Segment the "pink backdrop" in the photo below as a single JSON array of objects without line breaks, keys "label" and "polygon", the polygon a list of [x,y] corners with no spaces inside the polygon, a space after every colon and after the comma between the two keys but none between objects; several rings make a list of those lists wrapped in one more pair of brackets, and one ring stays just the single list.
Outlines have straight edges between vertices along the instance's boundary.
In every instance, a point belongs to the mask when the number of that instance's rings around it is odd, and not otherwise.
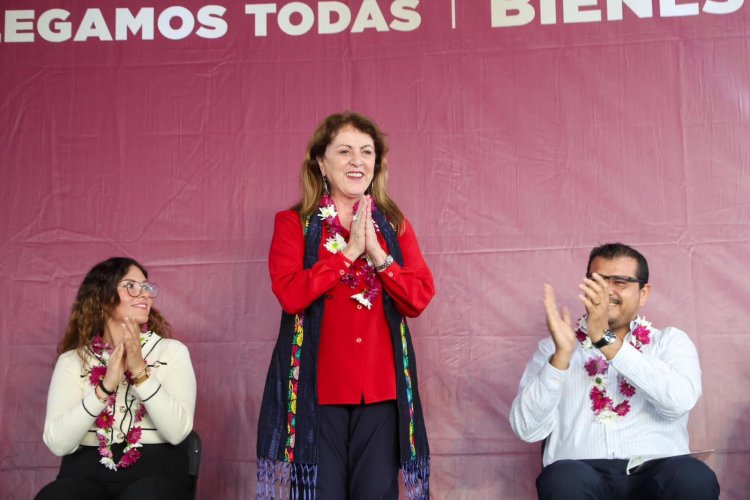
[{"label": "pink backdrop", "polygon": [[[390,190],[414,225],[439,292],[424,315],[412,323],[433,457],[434,499],[534,499],[533,481],[540,467],[539,445],[526,445],[513,436],[506,417],[525,363],[544,334],[541,285],[550,281],[577,313],[576,288],[591,246],[620,239],[641,249],[651,261],[653,292],[645,313],[658,326],[675,325],[689,332],[702,358],[704,395],[690,417],[692,448],[720,450],[709,461],[719,475],[724,499],[748,498],[750,465],[748,309],[750,287],[750,15],[741,0],[690,3],[636,2],[640,9],[652,6],[653,16],[636,16],[626,5],[620,22],[603,0],[591,7],[575,7],[576,0],[558,0],[555,19],[518,0],[503,21],[499,0],[444,0],[355,0],[346,30],[326,35],[316,1],[309,13],[285,0],[274,4],[263,36],[242,2],[226,2],[223,14],[207,16],[182,38],[176,18],[145,41],[141,33],[106,42],[105,30],[116,38],[116,14],[110,2],[2,0],[0,30],[0,200],[0,499],[27,499],[55,475],[59,462],[41,441],[47,389],[54,356],[77,286],[92,264],[113,255],[131,255],[143,262],[165,291],[157,302],[191,350],[199,387],[196,426],[206,445],[199,487],[202,498],[234,499],[254,496],[256,420],[267,366],[281,311],[270,290],[266,263],[274,212],[292,205],[298,195],[298,172],[307,139],[318,122],[329,113],[351,108],[373,116],[390,137]],[[72,34],[65,40],[65,25],[49,22],[51,8],[67,10]],[[154,6],[157,19],[167,6],[133,0],[116,4],[132,11]],[[192,18],[207,3],[183,0],[182,5]]]}]

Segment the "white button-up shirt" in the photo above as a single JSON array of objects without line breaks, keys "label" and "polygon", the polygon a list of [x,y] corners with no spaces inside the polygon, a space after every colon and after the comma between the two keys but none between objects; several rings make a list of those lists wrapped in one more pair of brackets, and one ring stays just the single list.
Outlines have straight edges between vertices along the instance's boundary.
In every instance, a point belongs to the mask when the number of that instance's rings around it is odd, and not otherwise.
[{"label": "white button-up shirt", "polygon": [[[651,327],[651,342],[639,351],[629,343],[630,333],[614,358],[609,361],[609,369],[604,376],[607,380],[607,393],[614,405],[628,398],[631,407],[628,414],[605,423],[597,421],[589,395],[592,388],[592,380],[584,368],[584,363],[594,355],[604,356],[595,348],[584,349],[579,343],[567,370],[558,370],[548,362],[556,349],[550,336],[539,342],[538,348],[526,367],[510,412],[510,424],[515,434],[527,443],[547,439],[543,457],[544,466],[563,459],[628,459],[638,456],[672,456],[689,453],[688,414],[701,395],[701,375],[697,351],[685,332],[673,327],[660,330]],[[618,375],[624,377],[636,390],[635,396],[625,398],[618,389]]]}]

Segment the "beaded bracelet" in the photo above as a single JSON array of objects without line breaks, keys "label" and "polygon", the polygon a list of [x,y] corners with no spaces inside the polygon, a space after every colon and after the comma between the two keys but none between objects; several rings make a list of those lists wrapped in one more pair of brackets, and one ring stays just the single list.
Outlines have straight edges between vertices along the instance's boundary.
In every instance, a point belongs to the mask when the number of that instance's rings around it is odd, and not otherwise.
[{"label": "beaded bracelet", "polygon": [[100,397],[99,389],[98,385],[94,390],[95,395],[98,400],[103,403],[107,403],[108,399],[108,397],[106,394],[102,393],[102,397]]}]

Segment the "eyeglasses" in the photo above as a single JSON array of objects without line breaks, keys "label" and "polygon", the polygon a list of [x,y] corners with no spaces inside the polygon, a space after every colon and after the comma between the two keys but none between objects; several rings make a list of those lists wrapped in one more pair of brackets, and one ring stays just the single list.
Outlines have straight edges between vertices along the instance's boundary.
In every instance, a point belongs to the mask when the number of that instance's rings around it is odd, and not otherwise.
[{"label": "eyeglasses", "polygon": [[[610,276],[599,274],[599,276],[609,283],[610,286],[616,289],[620,290],[626,288],[629,284],[634,283],[638,283],[639,285],[642,283],[640,279],[634,277],[615,275]],[[586,276],[588,279],[592,279],[592,273],[587,273]]]},{"label": "eyeglasses", "polygon": [[155,298],[158,296],[159,288],[158,284],[146,281],[141,283],[134,281],[127,281],[120,286],[126,289],[128,294],[132,297],[139,297],[144,291],[148,293],[150,297]]}]

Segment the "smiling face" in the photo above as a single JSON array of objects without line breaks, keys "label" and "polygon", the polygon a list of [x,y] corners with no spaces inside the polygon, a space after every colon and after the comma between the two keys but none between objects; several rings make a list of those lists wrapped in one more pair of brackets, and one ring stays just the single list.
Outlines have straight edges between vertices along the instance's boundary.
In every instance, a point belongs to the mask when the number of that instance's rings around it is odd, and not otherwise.
[{"label": "smiling face", "polygon": [[340,129],[326,148],[324,155],[317,159],[322,175],[326,176],[333,200],[358,199],[364,194],[373,179],[376,160],[375,148],[373,138],[348,124]]},{"label": "smiling face", "polygon": [[136,297],[131,297],[126,286],[133,282],[142,283],[148,280],[138,267],[131,265],[128,271],[118,283],[117,288],[119,303],[112,312],[107,322],[121,323],[125,317],[132,317],[136,319],[138,323],[143,324],[148,322],[153,299],[146,290],[141,290],[141,293]]},{"label": "smiling face", "polygon": [[[630,322],[635,318],[639,309],[646,304],[650,290],[650,285],[646,284],[640,289],[638,283],[628,283],[623,287],[609,286],[609,326],[616,334],[625,335],[629,330]],[[589,272],[607,276],[637,277],[638,262],[632,257],[619,257],[612,259],[607,259],[597,256],[591,263]]]}]

